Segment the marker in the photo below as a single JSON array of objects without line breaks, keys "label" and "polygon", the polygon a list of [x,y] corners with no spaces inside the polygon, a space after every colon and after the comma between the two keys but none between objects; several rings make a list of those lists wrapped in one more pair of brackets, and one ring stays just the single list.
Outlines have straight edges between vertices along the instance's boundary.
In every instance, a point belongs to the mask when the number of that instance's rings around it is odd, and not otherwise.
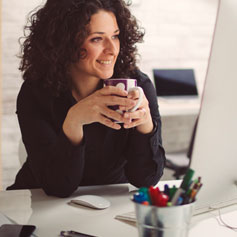
[{"label": "marker", "polygon": [[197,189],[193,189],[190,196],[190,199],[193,200],[196,195],[197,191]]},{"label": "marker", "polygon": [[192,181],[189,187],[189,189],[195,188],[193,187],[200,182],[199,181],[198,179],[194,179],[196,180]]},{"label": "marker", "polygon": [[186,195],[189,196],[190,196],[191,193],[193,188],[197,185],[199,181],[197,180],[199,179],[194,179],[196,180],[192,181],[185,195],[186,197]]},{"label": "marker", "polygon": [[133,196],[133,201],[137,203],[142,203],[146,201],[147,201],[147,199],[144,193],[142,192],[136,192]]},{"label": "marker", "polygon": [[169,201],[171,201],[174,195],[177,190],[177,187],[174,185],[170,190]]},{"label": "marker", "polygon": [[189,203],[193,202],[194,201],[197,194],[200,190],[203,185],[202,182],[198,187],[197,189],[193,190],[192,194],[191,195],[191,199],[190,197]]},{"label": "marker", "polygon": [[169,197],[165,194],[164,193],[160,193],[158,203],[158,205],[156,206],[163,207],[167,206],[168,201]]},{"label": "marker", "polygon": [[183,198],[180,196],[177,201],[176,205],[180,205],[183,204]]},{"label": "marker", "polygon": [[188,190],[189,185],[192,178],[194,174],[194,170],[190,169],[189,168],[185,175],[180,187],[181,188],[185,190]]},{"label": "marker", "polygon": [[187,192],[190,182],[194,174],[194,170],[190,169],[189,168],[185,175],[180,187],[181,188],[178,188],[173,197],[171,201],[172,203],[172,205],[176,205],[179,197],[184,193]]},{"label": "marker", "polygon": [[159,198],[160,194],[161,195],[160,191],[158,187],[154,188],[151,186],[149,189],[149,195],[151,199],[151,204],[157,206],[159,203],[160,196]]},{"label": "marker", "polygon": [[168,195],[165,194],[161,192],[160,191],[158,187],[155,188],[151,187],[149,189],[150,198],[151,196],[152,205],[158,206],[160,207],[167,206],[168,199],[169,199]]},{"label": "marker", "polygon": [[170,195],[170,190],[168,184],[165,184],[164,187],[164,194],[168,195],[169,197]]},{"label": "marker", "polygon": [[190,194],[187,195],[186,193],[183,200],[183,204],[186,204],[190,203]]},{"label": "marker", "polygon": [[153,204],[152,203],[150,196],[149,191],[147,187],[143,187],[139,189],[138,192],[143,193],[144,193],[145,197],[146,197],[146,201],[150,202],[149,203],[149,204]]},{"label": "marker", "polygon": [[147,201],[145,201],[140,204],[142,204],[148,206],[149,204],[149,202]]}]

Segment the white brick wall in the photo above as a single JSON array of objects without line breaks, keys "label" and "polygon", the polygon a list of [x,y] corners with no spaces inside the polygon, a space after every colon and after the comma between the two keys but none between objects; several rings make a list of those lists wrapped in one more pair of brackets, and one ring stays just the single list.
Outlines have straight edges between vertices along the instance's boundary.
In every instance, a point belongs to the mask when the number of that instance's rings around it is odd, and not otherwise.
[{"label": "white brick wall", "polygon": [[[205,76],[214,24],[216,10],[217,4],[217,0],[137,0],[138,4],[131,8],[134,15],[138,18],[142,25],[146,30],[145,43],[139,46],[141,57],[140,65],[142,70],[152,78],[152,68],[194,68],[195,70],[199,91],[201,93]],[[18,146],[20,138],[20,133],[15,113],[15,103],[17,94],[22,81],[18,68],[19,61],[15,56],[19,50],[18,39],[22,34],[23,26],[28,12],[44,0],[2,0],[2,74],[3,81],[2,85],[3,95],[2,143],[3,186],[3,188],[12,183],[16,173],[20,166],[18,159]]]}]

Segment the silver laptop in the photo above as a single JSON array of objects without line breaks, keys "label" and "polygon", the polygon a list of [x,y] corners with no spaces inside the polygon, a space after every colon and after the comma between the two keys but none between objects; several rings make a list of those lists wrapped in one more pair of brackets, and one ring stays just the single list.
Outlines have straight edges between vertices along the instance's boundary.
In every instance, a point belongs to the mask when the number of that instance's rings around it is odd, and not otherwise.
[{"label": "silver laptop", "polygon": [[230,205],[237,204],[237,0],[223,0],[219,2],[219,6],[209,62],[201,105],[198,124],[196,133],[191,161],[191,166],[197,175],[202,177],[203,186],[197,197],[196,214],[201,213],[218,208],[222,208]]}]

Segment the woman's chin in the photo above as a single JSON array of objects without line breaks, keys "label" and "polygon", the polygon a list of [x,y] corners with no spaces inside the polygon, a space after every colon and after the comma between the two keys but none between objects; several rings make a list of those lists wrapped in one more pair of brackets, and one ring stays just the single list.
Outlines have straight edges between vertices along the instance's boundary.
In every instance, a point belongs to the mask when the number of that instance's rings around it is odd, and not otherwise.
[{"label": "woman's chin", "polygon": [[109,73],[107,73],[101,74],[100,78],[104,80],[111,78],[113,74],[113,72]]}]

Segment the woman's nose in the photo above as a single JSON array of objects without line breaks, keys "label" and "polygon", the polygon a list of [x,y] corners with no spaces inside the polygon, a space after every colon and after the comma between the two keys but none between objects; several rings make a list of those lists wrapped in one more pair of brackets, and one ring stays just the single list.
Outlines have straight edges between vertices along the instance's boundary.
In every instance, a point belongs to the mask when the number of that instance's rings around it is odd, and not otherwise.
[{"label": "woman's nose", "polygon": [[104,53],[105,51],[105,53],[116,54],[118,53],[119,47],[116,42],[115,42],[111,40],[107,40],[105,43]]}]

